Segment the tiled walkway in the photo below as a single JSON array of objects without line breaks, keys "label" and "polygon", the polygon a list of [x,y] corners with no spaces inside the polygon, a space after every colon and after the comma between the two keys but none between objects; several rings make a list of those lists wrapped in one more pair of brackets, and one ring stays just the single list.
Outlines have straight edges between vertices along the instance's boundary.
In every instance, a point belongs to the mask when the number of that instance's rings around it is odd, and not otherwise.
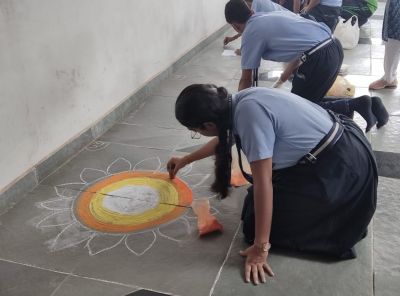
[{"label": "tiled walkway", "polygon": [[[381,97],[392,115],[388,124],[380,130],[372,130],[368,136],[379,158],[380,174],[390,178],[380,178],[379,205],[369,236],[357,246],[359,258],[344,262],[328,262],[295,254],[271,253],[269,261],[277,276],[266,284],[258,286],[244,284],[242,277],[243,260],[238,254],[238,250],[244,247],[240,229],[240,211],[245,188],[235,189],[230,198],[218,202],[207,187],[212,181],[212,160],[200,161],[182,171],[180,176],[193,190],[195,199],[209,198],[212,212],[224,226],[224,233],[199,239],[196,230],[196,218],[190,208],[181,208],[179,217],[139,231],[111,231],[107,224],[112,217],[103,212],[97,214],[105,219],[96,229],[83,226],[91,217],[79,216],[79,208],[84,206],[84,191],[90,194],[101,179],[109,192],[114,192],[114,198],[125,198],[123,193],[133,194],[114,179],[122,173],[148,170],[165,172],[166,161],[173,155],[182,155],[206,139],[192,140],[187,130],[180,126],[174,118],[173,106],[177,94],[188,84],[209,82],[226,87],[232,92],[236,91],[240,72],[240,58],[222,56],[222,38],[210,45],[167,79],[150,95],[142,106],[123,121],[118,123],[106,133],[46,179],[21,202],[8,212],[0,216],[0,296],[30,295],[50,296],[94,295],[116,296],[165,295],[196,296],[221,295],[399,295],[400,287],[400,200],[397,193],[400,189],[399,171],[400,157],[400,90],[386,90],[372,93]],[[382,74],[384,48],[380,39],[383,10],[382,2],[379,11],[361,30],[361,41],[357,48],[345,52],[345,63],[350,66],[347,79],[357,87],[356,95],[369,94],[367,85]],[[282,69],[280,64],[265,62],[262,66],[261,86],[271,86],[275,73],[269,71]],[[111,208],[115,206],[112,200],[102,196],[96,196]],[[127,200],[122,212],[132,210],[132,200]],[[165,211],[175,210],[169,205],[163,205]],[[358,123],[364,125],[360,116],[355,116]]]}]

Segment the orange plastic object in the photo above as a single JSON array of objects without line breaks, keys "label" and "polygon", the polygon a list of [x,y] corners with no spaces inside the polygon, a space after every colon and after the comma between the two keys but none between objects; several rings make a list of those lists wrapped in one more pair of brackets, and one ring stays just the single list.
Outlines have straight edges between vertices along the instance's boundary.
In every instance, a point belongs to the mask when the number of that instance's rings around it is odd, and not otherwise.
[{"label": "orange plastic object", "polygon": [[[231,177],[230,184],[235,187],[240,187],[248,184],[248,182],[244,177],[240,169],[238,159],[238,154],[235,145],[232,149],[232,161],[231,168],[232,166],[231,173]],[[250,170],[250,166],[247,161],[247,160],[243,154],[242,152],[242,163],[244,168],[246,172]]]},{"label": "orange plastic object", "polygon": [[204,199],[205,200],[197,200],[193,201],[192,206],[193,211],[194,211],[198,218],[198,228],[199,234],[200,236],[217,231],[223,231],[223,227],[217,220],[210,212],[210,208],[209,201]]},{"label": "orange plastic object", "polygon": [[230,184],[235,187],[240,187],[248,184],[248,182],[244,177],[241,171],[237,169],[232,169],[231,172],[231,179]]}]

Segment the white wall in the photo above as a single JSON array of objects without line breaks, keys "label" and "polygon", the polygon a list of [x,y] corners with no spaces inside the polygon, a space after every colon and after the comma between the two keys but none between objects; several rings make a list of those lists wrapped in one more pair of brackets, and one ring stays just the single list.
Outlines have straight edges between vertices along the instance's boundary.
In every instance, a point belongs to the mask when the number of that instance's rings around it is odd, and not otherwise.
[{"label": "white wall", "polygon": [[0,190],[32,167],[96,121],[153,77],[165,69],[205,38],[225,24],[223,11],[226,0],[0,0]]}]

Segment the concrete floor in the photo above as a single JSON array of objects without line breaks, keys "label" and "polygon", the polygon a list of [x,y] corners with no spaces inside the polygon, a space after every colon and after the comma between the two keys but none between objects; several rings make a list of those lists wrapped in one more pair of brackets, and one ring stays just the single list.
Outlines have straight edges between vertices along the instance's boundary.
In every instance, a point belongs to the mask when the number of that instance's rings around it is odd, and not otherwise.
[{"label": "concrete floor", "polygon": [[[205,139],[192,140],[187,130],[174,120],[173,107],[176,96],[186,86],[192,83],[211,82],[235,92],[240,74],[240,57],[222,57],[222,39],[214,42],[169,77],[150,95],[142,106],[121,122],[117,123],[106,133],[47,178],[21,202],[0,217],[0,296],[28,295],[59,296],[86,295],[113,295],[178,295],[182,296],[235,295],[399,295],[400,285],[400,200],[396,194],[400,190],[399,167],[393,164],[400,163],[400,89],[371,92],[381,97],[392,115],[387,126],[379,130],[374,129],[367,135],[380,158],[380,177],[378,209],[368,237],[356,246],[358,259],[342,262],[332,262],[298,254],[283,253],[272,250],[268,260],[277,276],[266,284],[258,286],[243,283],[243,260],[237,252],[244,247],[240,226],[240,212],[245,188],[235,189],[227,200],[217,201],[208,188],[212,178],[212,160],[200,161],[182,171],[179,177],[193,189],[195,199],[208,199],[213,213],[224,226],[223,233],[200,239],[197,234],[195,216],[190,208],[184,210],[178,218],[140,231],[118,233],[85,227],[76,214],[77,200],[91,185],[121,172],[145,170],[165,172],[166,161],[173,155],[182,155],[197,145],[204,143]],[[380,3],[378,13],[362,28],[360,43],[357,48],[345,52],[345,63],[349,65],[349,74],[346,78],[356,86],[356,95],[370,94],[367,85],[382,74],[384,48],[380,38],[384,3]],[[282,64],[263,62],[260,72],[267,78],[282,69]],[[272,81],[261,81],[260,86],[271,86]],[[363,120],[356,115],[356,121],[364,128]]]}]

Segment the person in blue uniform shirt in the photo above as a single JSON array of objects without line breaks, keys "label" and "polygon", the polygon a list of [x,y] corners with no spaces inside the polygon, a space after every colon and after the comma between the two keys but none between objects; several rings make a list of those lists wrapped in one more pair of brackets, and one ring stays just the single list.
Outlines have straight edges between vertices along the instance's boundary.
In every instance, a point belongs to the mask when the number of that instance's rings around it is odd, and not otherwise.
[{"label": "person in blue uniform shirt", "polygon": [[303,13],[307,13],[315,18],[317,22],[323,22],[329,27],[332,32],[334,31],[339,20],[339,17],[341,13],[342,0],[309,0],[308,4],[306,4],[302,10]]},{"label": "person in blue uniform shirt", "polygon": [[267,275],[273,276],[273,272],[268,263],[268,252],[270,245],[300,251],[325,254],[340,259],[348,259],[356,257],[353,246],[366,235],[368,225],[376,208],[378,174],[374,157],[370,144],[356,124],[345,116],[340,116],[294,94],[280,90],[258,87],[246,89],[231,97],[225,88],[209,84],[194,84],[185,88],[178,97],[175,106],[175,115],[178,121],[190,130],[213,138],[200,149],[183,157],[172,157],[167,164],[170,177],[174,178],[180,169],[193,162],[211,156],[215,157],[215,180],[211,188],[223,198],[229,195],[231,155],[231,148],[234,137],[237,146],[241,147],[249,162],[252,176],[247,176],[253,184],[249,189],[244,204],[242,214],[244,238],[251,246],[240,253],[245,257],[245,281],[253,279],[254,283],[265,282]]},{"label": "person in blue uniform shirt", "polygon": [[294,14],[288,11],[284,11],[264,13],[255,13],[248,7],[244,1],[232,0],[225,5],[225,14],[226,20],[237,32],[242,34],[241,53],[241,63],[242,73],[239,83],[238,90],[242,90],[251,86],[254,78],[253,71],[259,67],[262,59],[289,63],[274,87],[279,87],[293,72],[292,92],[302,97],[317,103],[327,109],[350,116],[356,110],[367,122],[367,132],[378,122],[379,127],[383,126],[388,121],[388,114],[380,111],[385,109],[381,100],[377,98],[372,99],[367,96],[351,99],[346,99],[324,102],[323,98],[334,83],[340,69],[343,59],[343,50],[339,41],[333,37],[329,28],[324,24],[313,21]]},{"label": "person in blue uniform shirt", "polygon": [[[270,0],[246,0],[245,2],[250,9],[255,12],[261,12],[265,13],[273,11],[281,11],[286,9],[282,7],[282,6]],[[230,37],[228,36],[224,38],[224,45],[226,45],[242,36],[240,32],[235,35]],[[240,49],[236,52],[240,55]]]}]

